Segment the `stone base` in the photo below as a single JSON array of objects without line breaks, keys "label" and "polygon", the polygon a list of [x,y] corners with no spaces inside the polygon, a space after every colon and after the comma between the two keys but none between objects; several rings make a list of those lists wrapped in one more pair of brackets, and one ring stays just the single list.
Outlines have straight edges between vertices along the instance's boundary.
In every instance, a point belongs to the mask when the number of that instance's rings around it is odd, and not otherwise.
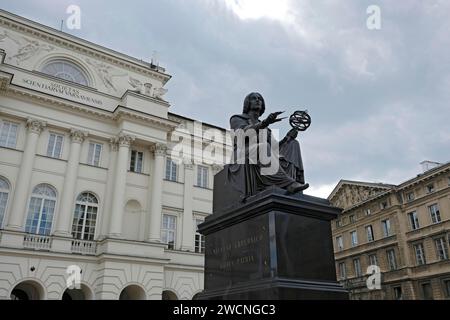
[{"label": "stone base", "polygon": [[[205,290],[197,296],[201,299],[348,299],[348,294],[336,280],[336,274],[331,231],[331,222],[341,210],[330,206],[327,200],[300,194],[288,195],[284,189],[272,188],[247,199],[245,203],[239,203],[211,215],[199,227],[199,231],[206,235],[205,262]],[[213,196],[226,197],[222,192]]]}]

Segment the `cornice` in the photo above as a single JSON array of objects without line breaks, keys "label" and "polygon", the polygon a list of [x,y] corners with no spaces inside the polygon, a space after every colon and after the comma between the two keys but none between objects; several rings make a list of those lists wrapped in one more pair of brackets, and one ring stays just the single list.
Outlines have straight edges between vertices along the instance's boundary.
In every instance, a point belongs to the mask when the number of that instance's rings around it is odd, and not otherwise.
[{"label": "cornice", "polygon": [[178,123],[174,122],[174,121],[159,117],[147,114],[142,113],[119,105],[114,111],[112,118],[115,120],[127,119],[132,120],[139,120],[144,121],[148,123],[149,121],[153,125],[161,129],[168,131],[175,129]]},{"label": "cornice", "polygon": [[[61,98],[49,96],[43,93],[20,89],[15,88],[11,86],[7,86],[7,89],[2,94],[9,97],[21,99],[36,103],[37,102],[43,105],[69,109],[75,112],[85,113],[91,117],[96,117],[103,120],[116,121],[121,119],[125,119],[134,121],[139,120],[165,131],[171,131],[179,124],[173,121],[155,116],[143,113],[121,106],[119,106],[112,112],[73,102]],[[2,82],[2,78],[0,78],[0,83]]]},{"label": "cornice", "polygon": [[10,29],[41,40],[66,49],[71,51],[75,51],[87,56],[109,63],[128,70],[142,74],[161,81],[165,84],[171,77],[170,75],[150,69],[150,63],[147,67],[144,62],[126,55],[73,36],[40,24],[9,13],[0,9],[0,24]]}]

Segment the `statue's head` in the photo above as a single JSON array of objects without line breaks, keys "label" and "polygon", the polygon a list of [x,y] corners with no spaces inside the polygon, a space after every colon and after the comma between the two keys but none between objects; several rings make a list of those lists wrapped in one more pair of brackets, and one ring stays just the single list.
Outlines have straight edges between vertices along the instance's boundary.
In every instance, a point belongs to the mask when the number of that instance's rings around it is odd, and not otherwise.
[{"label": "statue's head", "polygon": [[260,117],[265,111],[265,103],[263,98],[261,94],[256,92],[252,92],[245,97],[243,105],[243,114],[248,114],[252,107],[256,97],[260,99],[261,103],[259,115]]}]

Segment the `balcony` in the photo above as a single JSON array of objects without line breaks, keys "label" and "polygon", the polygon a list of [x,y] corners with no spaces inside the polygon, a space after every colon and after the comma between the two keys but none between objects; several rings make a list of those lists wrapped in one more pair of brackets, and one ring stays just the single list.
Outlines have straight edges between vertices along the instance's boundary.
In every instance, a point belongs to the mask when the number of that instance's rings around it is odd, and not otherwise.
[{"label": "balcony", "polygon": [[51,246],[51,237],[47,236],[29,234],[25,234],[24,237],[23,244],[24,248],[28,249],[41,250],[50,250]]},{"label": "balcony", "polygon": [[79,240],[72,240],[71,249],[72,253],[74,253],[86,255],[95,255],[97,246],[95,241]]}]

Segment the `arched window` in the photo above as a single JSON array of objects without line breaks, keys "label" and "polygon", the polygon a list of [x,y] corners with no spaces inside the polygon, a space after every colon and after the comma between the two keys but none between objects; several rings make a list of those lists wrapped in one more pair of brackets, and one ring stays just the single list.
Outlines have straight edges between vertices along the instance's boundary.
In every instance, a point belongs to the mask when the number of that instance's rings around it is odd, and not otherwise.
[{"label": "arched window", "polygon": [[51,226],[56,202],[56,192],[54,188],[49,185],[45,184],[40,184],[34,188],[31,197],[29,205],[28,214],[25,231],[29,233],[44,235],[49,235],[51,230]]},{"label": "arched window", "polygon": [[41,71],[46,74],[77,83],[83,85],[88,86],[89,84],[88,78],[85,73],[80,67],[73,63],[69,61],[61,59],[53,60],[48,63],[43,67]]},{"label": "arched window", "polygon": [[4,178],[0,177],[0,228],[2,228],[2,222],[5,215],[7,202],[9,194],[10,186],[9,188],[9,183]]},{"label": "arched window", "polygon": [[72,233],[74,238],[84,240],[93,240],[95,232],[96,217],[98,210],[98,201],[95,195],[92,194],[92,193],[86,192],[79,195],[77,199],[76,204],[72,229]]}]

